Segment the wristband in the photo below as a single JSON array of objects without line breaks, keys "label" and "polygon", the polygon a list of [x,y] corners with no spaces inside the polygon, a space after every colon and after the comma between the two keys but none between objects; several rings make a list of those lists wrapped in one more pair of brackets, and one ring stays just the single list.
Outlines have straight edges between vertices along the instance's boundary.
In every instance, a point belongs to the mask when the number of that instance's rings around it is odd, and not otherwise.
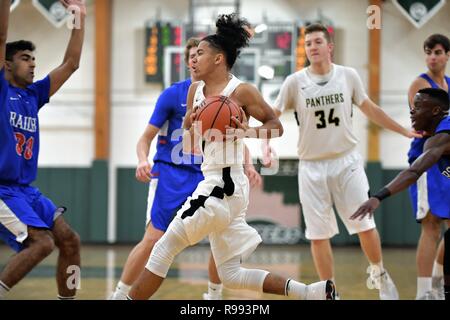
[{"label": "wristband", "polygon": [[371,197],[377,198],[380,202],[391,195],[391,192],[385,187],[384,187],[374,195]]}]

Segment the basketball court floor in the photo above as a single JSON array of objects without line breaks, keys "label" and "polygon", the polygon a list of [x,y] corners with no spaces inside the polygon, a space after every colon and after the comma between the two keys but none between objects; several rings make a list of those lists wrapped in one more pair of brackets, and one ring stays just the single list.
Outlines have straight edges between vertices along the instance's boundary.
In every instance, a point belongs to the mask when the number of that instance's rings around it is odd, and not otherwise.
[{"label": "basketball court floor", "polygon": [[[133,247],[124,245],[96,246],[89,246],[82,247],[82,272],[81,286],[77,299],[96,300],[103,300],[109,296],[117,282],[128,254]],[[200,245],[195,247],[188,248],[177,257],[170,271],[167,279],[153,299],[194,300],[200,300],[207,287],[207,265],[209,254],[209,245]],[[296,246],[260,246],[246,262],[244,266],[261,268],[308,283],[318,281],[308,245],[298,245]],[[342,300],[378,299],[378,290],[368,290],[366,283],[368,276],[366,272],[368,265],[364,256],[359,247],[334,247],[337,288]],[[55,265],[58,252],[54,252],[35,269],[10,292],[8,299],[27,300],[56,299]],[[415,248],[383,248],[384,263],[397,286],[401,299],[411,300],[415,298],[416,282]],[[287,299],[276,295],[260,294],[249,291],[241,291],[224,289],[224,299]],[[0,270],[4,266],[13,253],[7,246],[0,246]]]}]

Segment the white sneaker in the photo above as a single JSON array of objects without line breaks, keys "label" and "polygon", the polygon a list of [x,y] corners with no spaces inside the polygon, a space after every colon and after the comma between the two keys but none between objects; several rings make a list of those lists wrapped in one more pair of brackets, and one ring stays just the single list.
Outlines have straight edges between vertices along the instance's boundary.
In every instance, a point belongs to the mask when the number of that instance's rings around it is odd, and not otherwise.
[{"label": "white sneaker", "polygon": [[436,300],[445,300],[444,285],[444,281],[443,277],[433,277],[432,280],[432,288],[434,295],[436,298]]},{"label": "white sneaker", "polygon": [[202,298],[203,296],[203,300],[222,300],[222,295],[213,296],[208,293],[203,293]]},{"label": "white sneaker", "polygon": [[121,292],[116,291],[111,294],[111,296],[107,299],[110,300],[127,300],[127,295],[126,295]]},{"label": "white sneaker", "polygon": [[416,300],[438,300],[437,296],[436,296],[434,291],[433,290],[425,292],[425,294],[420,297],[417,297]]},{"label": "white sneaker", "polygon": [[330,280],[325,280],[327,281],[322,281],[314,283],[311,284],[306,286],[306,293],[305,300],[335,300],[335,294],[336,292],[334,283]]},{"label": "white sneaker", "polygon": [[380,300],[398,300],[399,296],[398,292],[394,283],[386,270],[382,270],[377,266],[371,266],[366,270],[369,274],[369,278],[367,280],[366,284],[369,289],[379,289],[379,294]]},{"label": "white sneaker", "polygon": [[379,290],[379,294],[380,300],[399,300],[399,295],[396,287],[393,281],[386,270],[384,270],[379,276],[380,285]]}]

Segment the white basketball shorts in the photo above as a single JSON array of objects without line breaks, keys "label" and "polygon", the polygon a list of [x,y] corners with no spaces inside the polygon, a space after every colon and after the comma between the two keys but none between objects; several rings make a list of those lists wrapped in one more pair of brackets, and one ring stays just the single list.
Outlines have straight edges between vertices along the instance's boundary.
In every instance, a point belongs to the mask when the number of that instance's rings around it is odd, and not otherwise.
[{"label": "white basketball shorts", "polygon": [[340,217],[350,234],[358,233],[372,229],[376,227],[373,218],[366,217],[362,220],[349,220],[350,216],[358,209],[360,205],[368,199],[369,186],[362,159],[358,152],[354,150],[341,157],[334,159],[311,161],[300,160],[299,165],[298,179],[299,181],[299,194],[305,220],[306,228],[306,238],[312,240],[329,239],[339,233],[336,217],[333,208],[334,204]]},{"label": "white basketball shorts", "polygon": [[249,183],[242,167],[230,167],[218,170],[204,172],[205,179],[201,181],[192,196],[188,198],[177,214],[176,219],[181,219],[190,245],[196,244],[208,235],[211,248],[217,266],[234,257],[240,256],[244,259],[253,252],[262,240],[256,230],[248,225],[245,219],[246,212],[249,200]]}]

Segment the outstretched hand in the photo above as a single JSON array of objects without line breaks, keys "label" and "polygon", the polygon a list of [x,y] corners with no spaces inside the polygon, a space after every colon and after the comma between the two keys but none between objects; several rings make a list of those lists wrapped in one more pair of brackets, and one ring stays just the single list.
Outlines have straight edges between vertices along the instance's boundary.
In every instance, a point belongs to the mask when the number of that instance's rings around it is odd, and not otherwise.
[{"label": "outstretched hand", "polygon": [[352,220],[359,218],[359,221],[360,220],[364,219],[368,214],[370,219],[380,204],[380,202],[377,198],[371,197],[371,198],[362,204],[358,209],[350,218]]}]

